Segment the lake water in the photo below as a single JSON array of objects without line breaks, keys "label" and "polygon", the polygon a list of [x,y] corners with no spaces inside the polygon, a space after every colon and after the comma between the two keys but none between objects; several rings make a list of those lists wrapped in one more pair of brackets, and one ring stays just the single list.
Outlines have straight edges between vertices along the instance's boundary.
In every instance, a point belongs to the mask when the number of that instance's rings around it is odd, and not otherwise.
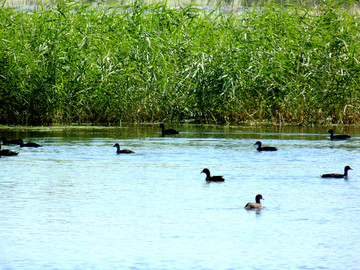
[{"label": "lake water", "polygon": [[[336,129],[336,133],[348,133],[354,137],[347,141],[330,141],[327,127],[310,128],[261,126],[219,127],[188,125],[176,126],[182,133],[172,137],[161,137],[158,125],[136,125],[125,127],[83,127],[15,128],[0,127],[0,135],[41,143],[43,147],[37,149],[2,146],[20,152],[17,157],[0,157],[0,269],[215,269],[360,269],[360,208],[359,204],[360,184],[360,128]],[[244,205],[258,194],[262,193],[264,209],[260,211],[246,211]],[[322,173],[343,172],[345,165],[350,165],[349,179],[321,179]],[[209,168],[213,175],[223,175],[226,182],[206,184],[204,174],[200,174],[203,168]],[[259,139],[265,145],[278,147],[278,152],[257,152],[254,143]],[[137,153],[130,155],[115,155],[115,142]]]}]

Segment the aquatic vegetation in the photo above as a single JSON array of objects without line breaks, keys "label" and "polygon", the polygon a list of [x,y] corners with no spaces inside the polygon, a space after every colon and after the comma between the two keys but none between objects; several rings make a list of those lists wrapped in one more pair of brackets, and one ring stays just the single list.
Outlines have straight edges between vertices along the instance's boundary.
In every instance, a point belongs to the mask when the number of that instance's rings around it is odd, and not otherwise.
[{"label": "aquatic vegetation", "polygon": [[106,123],[160,121],[166,120],[217,123],[235,123],[243,121],[263,121],[299,123],[359,123],[360,115],[360,29],[358,16],[338,1],[328,1],[316,9],[308,6],[296,5],[284,6],[270,3],[263,8],[254,8],[241,13],[224,12],[220,9],[208,11],[193,7],[171,8],[164,3],[145,5],[138,1],[126,6],[113,5],[95,9],[87,5],[64,1],[59,1],[52,7],[43,6],[34,10],[23,11],[2,7],[0,11],[0,100],[0,123],[19,124],[42,124],[84,122]]}]

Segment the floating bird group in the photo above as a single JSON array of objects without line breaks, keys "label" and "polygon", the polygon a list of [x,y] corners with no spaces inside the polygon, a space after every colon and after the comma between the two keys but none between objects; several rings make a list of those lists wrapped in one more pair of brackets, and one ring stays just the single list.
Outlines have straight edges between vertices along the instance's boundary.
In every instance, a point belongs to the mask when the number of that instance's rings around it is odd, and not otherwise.
[{"label": "floating bird group", "polygon": [[[250,202],[246,204],[244,208],[248,210],[258,210],[264,208],[260,200],[265,200],[261,194],[257,194],[255,198],[255,202]],[[208,183],[213,182],[224,182],[225,180],[223,176],[211,176],[209,168],[205,168],[200,172],[206,175],[205,181]],[[333,173],[329,174],[324,174],[320,177],[327,178],[348,178],[348,170],[352,170],[351,166],[346,166],[344,170],[344,174]],[[256,141],[254,145],[258,146],[256,150],[260,152],[265,151],[278,151],[277,147],[269,146],[262,146],[262,141]],[[161,136],[170,135],[175,135],[180,133],[177,130],[173,129],[165,129],[164,124],[160,124],[161,132]],[[330,140],[344,140],[352,138],[348,135],[334,135],[334,130],[329,130],[328,133],[330,133]],[[118,154],[124,153],[129,154],[134,152],[128,149],[120,150],[120,145],[117,143],[113,146],[118,148],[116,152]]]},{"label": "floating bird group", "polygon": [[[18,145],[21,147],[41,147],[42,145],[32,142],[28,142],[24,143],[23,139],[19,138],[20,139],[13,139],[7,140],[5,137],[1,137],[0,140],[1,140],[3,145]],[[18,152],[15,152],[8,149],[2,149],[1,151],[1,143],[0,145],[0,156],[15,156],[19,154]]]},{"label": "floating bird group", "polygon": [[[22,148],[23,147],[31,147],[35,148],[43,146],[33,142],[28,142],[24,143],[23,138],[7,140],[5,137],[1,137],[0,139],[3,145],[18,145]],[[261,200],[265,200],[261,194],[257,194],[255,198],[255,202],[250,202],[245,205],[245,209],[250,210],[258,209],[262,209],[263,205],[261,204]],[[223,176],[211,176],[209,168],[205,168],[200,172],[206,175],[205,182],[224,182],[225,180]],[[323,178],[343,178],[347,179],[348,175],[348,171],[353,169],[349,166],[345,166],[343,174],[338,173],[334,173],[324,174],[320,176]],[[261,141],[256,141],[254,145],[258,146],[256,150],[260,152],[265,151],[275,151],[279,150],[276,147],[268,146],[263,147]],[[173,129],[165,129],[164,124],[160,124],[161,132],[161,136],[170,135],[175,135],[180,133],[177,130]],[[330,133],[330,140],[347,140],[351,138],[351,135],[334,135],[334,130],[329,130],[328,133]],[[116,143],[112,146],[116,148],[116,154],[132,154],[136,152],[128,149],[120,149],[120,144]],[[18,152],[15,152],[8,149],[1,149],[1,143],[0,146],[0,156],[15,156],[19,154]]]}]

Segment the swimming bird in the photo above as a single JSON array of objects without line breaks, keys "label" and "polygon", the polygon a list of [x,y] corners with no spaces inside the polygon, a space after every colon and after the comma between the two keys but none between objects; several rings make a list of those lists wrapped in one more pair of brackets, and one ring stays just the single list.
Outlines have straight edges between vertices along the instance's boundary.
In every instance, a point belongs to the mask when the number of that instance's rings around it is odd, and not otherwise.
[{"label": "swimming bird", "polygon": [[348,170],[352,170],[353,169],[349,166],[345,166],[344,170],[344,174],[335,173],[325,174],[321,175],[322,178],[347,178],[348,176]]},{"label": "swimming bird", "polygon": [[113,147],[116,147],[117,149],[116,153],[119,154],[123,154],[121,153],[127,154],[136,153],[133,151],[128,149],[124,149],[120,150],[120,146],[117,142]]},{"label": "swimming bird", "polygon": [[160,128],[162,129],[162,136],[167,135],[172,135],[179,134],[179,132],[177,130],[173,129],[165,129],[165,128],[164,124],[160,124]]},{"label": "swimming bird", "polygon": [[253,203],[255,202],[249,202],[245,205],[245,209],[249,210],[256,209],[262,209],[263,207],[263,205],[262,205],[260,200],[264,200],[264,199],[261,194],[257,194],[259,195],[256,195],[255,200],[257,202]]},{"label": "swimming bird", "polygon": [[338,135],[334,135],[334,131],[331,129],[327,132],[330,133],[330,140],[346,140],[351,138],[351,136],[350,135],[342,134]]},{"label": "swimming bird", "polygon": [[14,156],[18,155],[18,152],[15,152],[8,149],[5,149],[1,150],[1,143],[0,145],[0,156]]},{"label": "swimming bird", "polygon": [[210,176],[210,172],[209,169],[206,168],[205,167],[201,173],[205,173],[206,175],[206,179],[204,179],[208,182],[222,182],[226,180],[221,176]]},{"label": "swimming bird", "polygon": [[22,138],[18,139],[18,143],[20,146],[21,147],[42,147],[42,145],[32,142],[30,142],[24,143],[22,139],[20,139]]},{"label": "swimming bird", "polygon": [[277,151],[277,148],[273,147],[262,147],[262,143],[259,141],[258,141],[253,145],[258,145],[257,151]]},{"label": "swimming bird", "polygon": [[4,137],[1,137],[0,140],[2,140],[3,144],[4,145],[8,145],[12,144],[17,145],[19,144],[19,139],[16,139],[8,140]]}]

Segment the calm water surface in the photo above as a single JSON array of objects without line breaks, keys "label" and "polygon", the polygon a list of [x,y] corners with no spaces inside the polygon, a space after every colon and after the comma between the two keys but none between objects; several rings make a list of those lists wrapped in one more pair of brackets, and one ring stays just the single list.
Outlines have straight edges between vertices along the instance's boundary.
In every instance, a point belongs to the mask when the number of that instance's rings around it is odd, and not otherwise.
[{"label": "calm water surface", "polygon": [[[44,147],[35,149],[4,146],[20,153],[17,157],[0,157],[0,269],[360,269],[360,208],[359,204],[360,184],[360,129],[336,130],[354,136],[350,141],[330,141],[326,128],[303,128],[239,127],[177,126],[182,132],[176,137],[161,137],[157,124],[126,127],[108,128],[43,128],[23,129],[0,127],[1,135],[42,143]],[[265,208],[259,212],[244,210],[244,205],[259,193],[263,195]],[[353,168],[348,180],[319,178],[322,173],[342,172],[346,164]],[[205,184],[205,175],[200,173],[207,166],[213,175],[224,175],[226,182]],[[258,153],[254,144],[257,140],[278,148],[278,152]],[[137,153],[132,155],[115,155],[114,142]]]}]

